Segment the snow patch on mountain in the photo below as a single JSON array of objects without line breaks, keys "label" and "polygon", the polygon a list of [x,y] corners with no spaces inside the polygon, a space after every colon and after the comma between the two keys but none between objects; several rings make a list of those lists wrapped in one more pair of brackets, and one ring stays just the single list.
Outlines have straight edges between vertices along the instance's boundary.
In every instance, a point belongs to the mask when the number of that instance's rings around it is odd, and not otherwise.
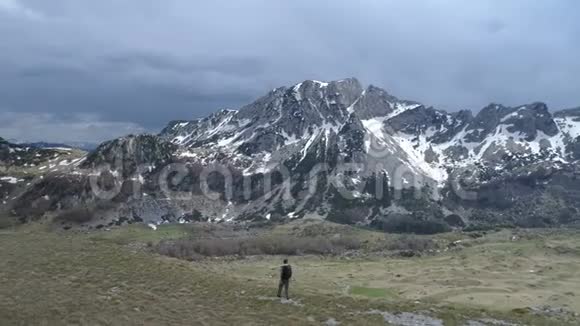
[{"label": "snow patch on mountain", "polygon": [[394,107],[394,110],[386,116],[385,115],[384,120],[388,120],[393,118],[405,112],[410,110],[415,109],[421,106],[420,104],[409,104],[398,102],[396,103],[391,103],[391,106]]},{"label": "snow patch on mountain", "polygon": [[565,117],[563,118],[556,118],[554,119],[555,121],[558,125],[561,131],[566,135],[574,139],[580,136],[580,119],[573,117]]},{"label": "snow patch on mountain", "polygon": [[414,136],[400,133],[393,137],[408,156],[410,159],[411,167],[414,169],[418,169],[417,173],[421,173],[421,172],[437,182],[440,187],[444,186],[446,179],[447,181],[448,174],[442,166],[438,164],[430,164],[425,161],[425,152],[431,147],[426,140],[425,135],[421,136],[416,140]]},{"label": "snow patch on mountain", "polygon": [[13,177],[0,177],[0,181],[4,181],[11,184],[17,184],[19,182],[23,182],[24,180]]}]

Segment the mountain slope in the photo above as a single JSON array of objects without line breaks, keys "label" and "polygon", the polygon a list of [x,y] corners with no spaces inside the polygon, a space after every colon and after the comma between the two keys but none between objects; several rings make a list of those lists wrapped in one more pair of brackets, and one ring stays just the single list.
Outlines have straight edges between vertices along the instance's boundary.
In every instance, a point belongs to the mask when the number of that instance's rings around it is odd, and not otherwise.
[{"label": "mountain slope", "polygon": [[[355,78],[329,82],[308,80],[290,87],[279,87],[238,110],[222,110],[202,119],[170,122],[159,136],[130,136],[104,143],[68,171],[59,171],[49,178],[64,178],[75,184],[82,194],[59,194],[57,202],[51,202],[49,215],[89,203],[99,206],[95,219],[88,224],[100,226],[127,221],[151,222],[204,219],[223,221],[295,218],[306,216],[318,216],[341,222],[380,225],[390,220],[418,223],[486,224],[553,225],[560,223],[576,223],[580,201],[574,181],[578,170],[577,160],[580,156],[580,109],[563,110],[552,115],[544,103],[534,103],[513,107],[491,104],[474,115],[469,111],[447,112],[412,101],[402,100],[375,86],[363,87]],[[47,185],[54,181],[44,180],[42,191],[33,186],[15,198],[15,207],[25,207],[24,202],[46,194]],[[113,205],[103,205],[101,196],[95,194],[94,186],[108,194]]]}]

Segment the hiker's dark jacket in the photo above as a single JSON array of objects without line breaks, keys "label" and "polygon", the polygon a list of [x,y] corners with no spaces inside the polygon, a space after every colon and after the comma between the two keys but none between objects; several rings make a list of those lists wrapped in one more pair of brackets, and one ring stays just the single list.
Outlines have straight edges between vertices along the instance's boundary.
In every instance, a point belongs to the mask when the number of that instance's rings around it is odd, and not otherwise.
[{"label": "hiker's dark jacket", "polygon": [[281,272],[280,276],[281,280],[289,280],[292,276],[292,269],[290,265],[289,264],[285,264],[281,266]]}]

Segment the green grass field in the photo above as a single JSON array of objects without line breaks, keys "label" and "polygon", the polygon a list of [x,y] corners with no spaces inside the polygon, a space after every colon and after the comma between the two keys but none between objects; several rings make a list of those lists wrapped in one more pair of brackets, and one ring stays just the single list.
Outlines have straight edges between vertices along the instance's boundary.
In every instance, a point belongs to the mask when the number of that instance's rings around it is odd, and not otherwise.
[{"label": "green grass field", "polygon": [[[166,225],[155,231],[139,224],[100,232],[50,232],[44,224],[34,224],[14,229],[0,229],[0,325],[304,325],[320,325],[332,318],[344,325],[386,325],[383,316],[369,313],[374,310],[392,313],[405,312],[427,315],[441,320],[447,325],[465,325],[468,320],[499,319],[523,325],[578,325],[572,314],[580,311],[580,254],[580,238],[576,232],[544,231],[527,232],[516,241],[511,241],[512,231],[504,231],[468,242],[463,248],[422,257],[400,258],[375,253],[337,257],[303,256],[290,257],[295,277],[289,290],[293,301],[287,302],[275,298],[278,266],[282,257],[268,256],[210,258],[194,263],[161,256],[151,252],[150,247],[160,240],[207,236],[210,228],[187,225]],[[358,236],[372,247],[385,240],[385,235],[375,232],[327,224],[297,222],[262,232],[282,234],[297,234],[317,232],[336,232]],[[561,307],[568,311],[565,316],[537,315],[525,308],[542,305]],[[456,241],[462,235],[446,234],[435,237],[440,242]]]}]

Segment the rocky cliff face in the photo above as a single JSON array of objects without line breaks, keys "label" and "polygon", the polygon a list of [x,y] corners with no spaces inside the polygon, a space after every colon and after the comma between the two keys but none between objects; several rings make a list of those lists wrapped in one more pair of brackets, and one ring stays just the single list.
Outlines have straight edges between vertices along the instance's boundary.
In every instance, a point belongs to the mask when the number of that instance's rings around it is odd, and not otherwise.
[{"label": "rocky cliff face", "polygon": [[111,170],[122,171],[124,177],[128,177],[136,173],[140,166],[148,169],[152,169],[170,163],[177,146],[162,140],[156,136],[148,135],[141,135],[135,136],[131,135],[103,143],[95,150],[87,155],[86,160],[85,159],[79,167],[83,169],[93,169],[109,165]]},{"label": "rocky cliff face", "polygon": [[[580,148],[580,109],[563,110],[552,114],[542,102],[513,107],[491,104],[474,115],[469,111],[447,112],[412,101],[402,100],[375,86],[364,87],[354,78],[331,82],[305,81],[294,86],[276,88],[254,102],[237,110],[221,110],[204,119],[171,122],[158,136],[130,136],[104,143],[70,170],[58,172],[50,178],[65,178],[77,186],[78,194],[64,194],[46,210],[51,214],[80,205],[99,205],[92,226],[131,221],[155,222],[200,219],[219,221],[296,218],[314,215],[345,223],[381,225],[392,219],[443,225],[452,221],[453,226],[486,224],[551,225],[576,222],[580,203],[575,186]],[[15,206],[39,196],[51,196],[34,185],[14,198]],[[107,205],[88,190],[94,184],[110,189],[120,189],[107,201],[115,204]],[[5,142],[0,144],[0,156],[7,151]],[[41,187],[47,189],[51,183],[45,181]]]}]

